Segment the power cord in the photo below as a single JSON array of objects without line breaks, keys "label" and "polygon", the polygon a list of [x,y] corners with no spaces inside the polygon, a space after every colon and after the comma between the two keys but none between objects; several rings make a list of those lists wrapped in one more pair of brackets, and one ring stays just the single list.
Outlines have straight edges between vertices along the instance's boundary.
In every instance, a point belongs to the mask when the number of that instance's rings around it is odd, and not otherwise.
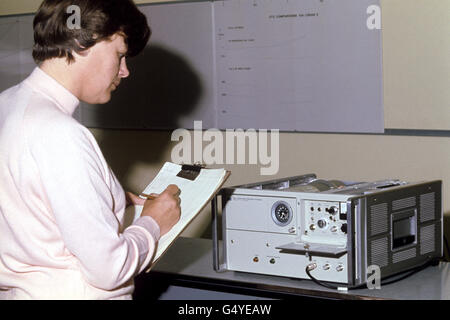
[{"label": "power cord", "polygon": [[402,273],[396,277],[388,281],[382,282],[381,281],[381,285],[386,285],[394,283],[407,278],[423,270],[429,266],[433,264],[434,264],[434,260],[430,260],[432,261],[428,261],[420,266],[413,268],[404,272],[405,274]]},{"label": "power cord", "polygon": [[314,270],[317,266],[317,264],[316,263],[312,263],[308,265],[307,266],[305,270],[310,279],[317,284],[324,287],[331,289],[339,290],[340,288],[340,287],[324,282],[320,281],[311,275],[310,271]]},{"label": "power cord", "polygon": [[[448,258],[449,256],[450,258],[450,250],[448,242],[446,237],[444,234],[444,242],[446,249]],[[444,253],[444,257],[445,259],[445,255]]]},{"label": "power cord", "polygon": [[[306,266],[305,271],[309,278],[314,282],[319,285],[330,289],[339,290],[353,290],[365,288],[366,284],[354,287],[345,287],[333,285],[329,283],[321,281],[312,276],[311,271],[317,268],[317,263],[312,263]],[[436,261],[431,260],[417,267],[412,268],[401,273],[394,278],[390,280],[386,280],[392,277],[392,276],[385,279],[385,281],[380,284],[382,286],[388,285],[399,281],[407,278],[423,270],[434,263]]]}]

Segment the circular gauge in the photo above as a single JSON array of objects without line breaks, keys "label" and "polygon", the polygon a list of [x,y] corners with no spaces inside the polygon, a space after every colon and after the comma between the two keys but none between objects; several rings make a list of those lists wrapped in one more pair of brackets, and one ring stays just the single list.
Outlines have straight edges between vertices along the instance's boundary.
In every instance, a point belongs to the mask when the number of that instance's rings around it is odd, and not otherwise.
[{"label": "circular gauge", "polygon": [[293,214],[292,215],[292,210],[288,203],[287,203],[283,201],[277,201],[272,207],[272,218],[275,223],[280,226],[285,226],[289,224],[291,222]]}]

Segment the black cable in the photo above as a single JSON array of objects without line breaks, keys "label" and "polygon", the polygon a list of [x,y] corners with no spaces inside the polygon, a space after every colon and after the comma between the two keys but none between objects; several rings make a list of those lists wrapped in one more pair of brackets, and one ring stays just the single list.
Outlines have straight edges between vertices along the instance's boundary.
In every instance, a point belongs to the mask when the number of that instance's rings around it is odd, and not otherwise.
[{"label": "black cable", "polygon": [[307,274],[313,282],[314,282],[319,285],[327,288],[332,289],[338,290],[339,288],[340,287],[336,286],[323,282],[320,281],[311,275],[309,268],[309,266],[307,266],[305,270]]},{"label": "black cable", "polygon": [[400,276],[397,278],[393,279],[389,281],[381,282],[381,285],[386,285],[394,283],[407,278],[413,275],[414,274],[419,272],[423,270],[432,264],[432,261],[427,261],[426,263],[422,264],[422,265],[409,270],[407,270],[403,273],[407,273],[404,275],[402,277],[400,273]]},{"label": "black cable", "polygon": [[[405,271],[397,275],[398,277],[389,281],[380,282],[380,286],[383,286],[391,284],[407,278],[423,270],[427,267],[431,265],[434,261],[427,261],[427,262],[419,266]],[[325,282],[320,281],[311,275],[310,271],[314,270],[314,268],[310,270],[311,266],[312,265],[308,265],[305,270],[310,279],[317,284],[327,288],[332,289],[338,290],[342,288],[349,290],[361,289],[367,286],[365,284],[355,287],[347,287],[335,286]]]},{"label": "black cable", "polygon": [[[450,251],[448,242],[446,237],[444,234],[444,241],[446,248],[447,252],[447,256],[450,257]],[[445,258],[445,253],[444,256]]]}]

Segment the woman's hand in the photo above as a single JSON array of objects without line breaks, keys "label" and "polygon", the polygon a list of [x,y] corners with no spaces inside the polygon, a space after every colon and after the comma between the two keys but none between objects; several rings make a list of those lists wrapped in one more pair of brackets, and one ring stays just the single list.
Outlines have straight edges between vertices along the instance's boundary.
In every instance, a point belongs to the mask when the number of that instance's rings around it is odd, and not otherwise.
[{"label": "woman's hand", "polygon": [[160,195],[151,194],[145,202],[143,210],[140,216],[150,216],[157,222],[160,227],[160,232],[161,236],[165,234],[177,223],[180,218],[181,211],[180,204],[180,197],[179,199],[180,192],[179,188],[175,185],[169,185]]},{"label": "woman's hand", "polygon": [[126,200],[126,205],[127,207],[131,205],[144,205],[146,199],[143,199],[131,192],[125,192]]}]

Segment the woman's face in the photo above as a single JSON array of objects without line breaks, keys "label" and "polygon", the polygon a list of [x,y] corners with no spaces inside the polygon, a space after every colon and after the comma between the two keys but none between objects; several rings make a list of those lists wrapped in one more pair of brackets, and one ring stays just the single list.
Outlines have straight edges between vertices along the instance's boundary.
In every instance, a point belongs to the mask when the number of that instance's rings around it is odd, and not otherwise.
[{"label": "woman's face", "polygon": [[126,59],[125,55],[127,51],[127,46],[122,35],[116,34],[108,40],[99,42],[89,49],[83,54],[77,57],[78,61],[82,62],[82,67],[81,78],[78,91],[80,100],[91,104],[100,104],[107,103],[111,98],[111,92],[117,88],[122,78],[128,77],[129,73],[126,63]]}]

